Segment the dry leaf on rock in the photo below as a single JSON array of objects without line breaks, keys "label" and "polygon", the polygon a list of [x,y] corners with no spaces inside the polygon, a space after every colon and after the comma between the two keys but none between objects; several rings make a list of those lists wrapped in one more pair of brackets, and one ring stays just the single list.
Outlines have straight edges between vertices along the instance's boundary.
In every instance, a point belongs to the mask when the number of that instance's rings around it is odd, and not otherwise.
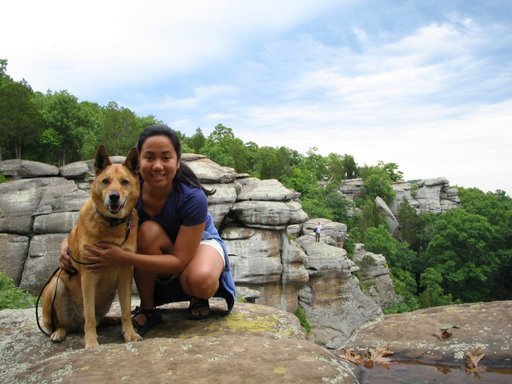
[{"label": "dry leaf on rock", "polygon": [[452,336],[452,333],[445,330],[440,330],[435,332],[431,335],[438,337],[441,340],[443,340]]},{"label": "dry leaf on rock", "polygon": [[484,367],[478,366],[479,363],[485,354],[484,352],[483,354],[481,347],[479,347],[467,352],[466,353],[465,358],[466,372],[475,372],[484,371],[487,369]]},{"label": "dry leaf on rock", "polygon": [[357,365],[361,365],[363,362],[363,357],[359,354],[350,349],[342,349],[339,355],[338,356],[343,359],[351,362]]},{"label": "dry leaf on rock", "polygon": [[386,357],[387,356],[393,355],[393,352],[389,350],[388,346],[384,346],[386,347],[379,347],[375,349],[369,349],[369,360],[373,361],[375,365],[381,365],[388,366],[391,361],[392,360]]}]

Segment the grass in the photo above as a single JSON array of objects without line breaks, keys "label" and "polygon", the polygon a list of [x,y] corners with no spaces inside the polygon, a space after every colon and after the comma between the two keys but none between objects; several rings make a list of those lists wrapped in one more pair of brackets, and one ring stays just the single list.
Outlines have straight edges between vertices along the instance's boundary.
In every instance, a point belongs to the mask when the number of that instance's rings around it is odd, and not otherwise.
[{"label": "grass", "polygon": [[0,272],[0,310],[5,309],[10,309],[29,308],[35,306],[36,298],[30,294],[17,287],[16,286],[13,280],[6,275]]},{"label": "grass", "polygon": [[312,329],[311,325],[310,324],[307,319],[306,314],[303,308],[299,306],[298,306],[296,310],[295,311],[295,315],[299,320],[301,324],[305,330],[308,335],[311,333]]}]

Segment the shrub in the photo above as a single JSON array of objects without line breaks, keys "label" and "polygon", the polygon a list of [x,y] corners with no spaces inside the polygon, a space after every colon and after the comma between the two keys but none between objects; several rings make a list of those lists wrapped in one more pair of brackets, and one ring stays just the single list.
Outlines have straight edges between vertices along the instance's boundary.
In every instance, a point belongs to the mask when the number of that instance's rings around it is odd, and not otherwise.
[{"label": "shrub", "polygon": [[36,298],[27,292],[22,290],[15,285],[13,280],[4,274],[0,272],[0,310],[9,308],[10,309],[24,308],[33,307],[35,304]]},{"label": "shrub", "polygon": [[299,306],[298,306],[296,310],[295,311],[295,315],[299,320],[304,329],[306,330],[307,334],[310,334],[312,329],[312,328],[307,319],[306,314],[303,308]]}]

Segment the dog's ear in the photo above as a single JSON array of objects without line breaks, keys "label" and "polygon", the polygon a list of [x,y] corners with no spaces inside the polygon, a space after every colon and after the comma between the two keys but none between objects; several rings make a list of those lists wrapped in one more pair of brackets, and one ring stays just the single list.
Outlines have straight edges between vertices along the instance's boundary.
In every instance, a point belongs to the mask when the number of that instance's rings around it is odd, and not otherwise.
[{"label": "dog's ear", "polygon": [[108,166],[112,164],[106,149],[101,143],[97,148],[94,161],[94,167],[95,173],[96,175],[100,173],[102,171]]},{"label": "dog's ear", "polygon": [[123,164],[123,166],[124,166],[129,169],[132,173],[136,175],[138,174],[139,166],[139,153],[136,147],[132,147],[128,153],[128,154]]}]

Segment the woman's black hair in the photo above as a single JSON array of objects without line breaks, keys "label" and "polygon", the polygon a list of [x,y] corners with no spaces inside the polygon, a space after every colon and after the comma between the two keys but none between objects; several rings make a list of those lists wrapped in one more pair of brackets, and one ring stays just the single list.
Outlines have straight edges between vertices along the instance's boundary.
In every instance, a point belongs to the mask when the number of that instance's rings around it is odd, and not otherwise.
[{"label": "woman's black hair", "polygon": [[[181,160],[181,145],[180,140],[176,133],[171,128],[166,125],[152,125],[145,128],[140,135],[136,146],[140,154],[144,142],[149,138],[155,136],[165,136],[170,140],[176,152],[178,160]],[[213,195],[215,193],[215,189],[210,190],[205,188],[190,167],[183,162],[180,162],[180,166],[176,172],[175,181],[182,182],[199,188],[203,190],[207,196]]]}]

